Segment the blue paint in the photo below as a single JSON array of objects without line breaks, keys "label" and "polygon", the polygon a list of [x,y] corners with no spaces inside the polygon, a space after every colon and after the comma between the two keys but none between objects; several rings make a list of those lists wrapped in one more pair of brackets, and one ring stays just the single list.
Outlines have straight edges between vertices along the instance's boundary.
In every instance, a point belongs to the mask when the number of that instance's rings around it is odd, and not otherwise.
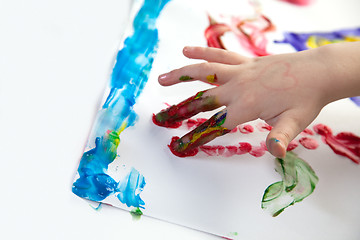
[{"label": "blue paint", "polygon": [[135,18],[133,23],[134,33],[124,41],[124,47],[118,52],[110,81],[110,92],[106,100],[101,109],[98,113],[94,127],[87,145],[88,151],[84,153],[79,164],[78,173],[79,177],[73,184],[72,191],[78,196],[95,201],[101,201],[111,195],[115,195],[121,202],[129,207],[142,207],[145,203],[139,196],[145,185],[145,179],[136,169],[132,168],[125,178],[117,182],[112,177],[107,174],[109,164],[113,162],[117,155],[117,148],[120,141],[119,135],[126,128],[135,124],[138,118],[133,108],[137,98],[141,93],[146,84],[157,49],[158,39],[158,31],[156,28],[156,20],[163,8],[170,0],[145,0],[141,8]]},{"label": "blue paint", "polygon": [[131,172],[127,174],[127,176],[122,180],[120,185],[119,188],[119,193],[117,197],[121,202],[125,204],[129,207],[131,206],[136,207],[140,207],[145,204],[140,197],[140,194],[144,187],[146,183],[144,178],[136,169],[132,168]]},{"label": "blue paint", "polygon": [[350,98],[356,105],[360,107],[360,96],[356,96],[358,97],[352,97]]},{"label": "blue paint", "polygon": [[330,32],[320,32],[306,33],[302,33],[284,32],[284,40],[279,41],[275,41],[275,43],[285,43],[290,44],[298,51],[308,50],[307,42],[309,38],[310,37],[314,36],[323,38],[332,41],[338,40],[340,41],[350,36],[360,36],[360,28],[356,28],[352,29],[347,29]]}]

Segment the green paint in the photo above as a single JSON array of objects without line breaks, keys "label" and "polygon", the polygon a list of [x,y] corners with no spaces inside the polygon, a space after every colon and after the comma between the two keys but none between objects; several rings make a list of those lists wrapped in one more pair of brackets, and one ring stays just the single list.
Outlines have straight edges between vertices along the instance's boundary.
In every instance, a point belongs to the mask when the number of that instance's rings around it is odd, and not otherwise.
[{"label": "green paint", "polygon": [[276,167],[275,170],[282,176],[282,181],[271,184],[265,191],[263,197],[261,207],[266,211],[267,211],[274,217],[278,215],[286,208],[294,204],[303,200],[313,192],[318,181],[318,178],[312,168],[307,163],[292,152],[287,152],[285,159],[275,159],[276,163]]},{"label": "green paint", "polygon": [[131,216],[132,214],[133,220],[140,220],[140,219],[143,214],[139,207],[135,208],[130,211]]},{"label": "green paint", "polygon": [[182,81],[186,81],[193,80],[193,78],[187,75],[184,75],[180,77],[179,80]]}]

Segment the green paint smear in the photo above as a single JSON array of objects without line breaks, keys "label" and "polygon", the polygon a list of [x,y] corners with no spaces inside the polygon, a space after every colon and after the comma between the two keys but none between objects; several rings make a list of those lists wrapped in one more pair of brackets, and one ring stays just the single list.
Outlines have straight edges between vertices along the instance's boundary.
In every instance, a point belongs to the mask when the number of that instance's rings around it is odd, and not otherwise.
[{"label": "green paint smear", "polygon": [[179,78],[180,81],[184,81],[193,80],[193,78],[187,75],[184,75]]},{"label": "green paint smear", "polygon": [[265,190],[262,201],[261,208],[268,212],[274,217],[278,216],[284,209],[294,204],[303,200],[313,192],[318,181],[318,178],[312,168],[307,163],[292,152],[287,152],[286,157],[283,159],[275,158],[276,167],[275,169],[281,176],[283,180],[272,184]]},{"label": "green paint smear", "polygon": [[140,220],[140,219],[143,214],[139,207],[135,208],[130,211],[131,216],[132,214],[133,220]]}]

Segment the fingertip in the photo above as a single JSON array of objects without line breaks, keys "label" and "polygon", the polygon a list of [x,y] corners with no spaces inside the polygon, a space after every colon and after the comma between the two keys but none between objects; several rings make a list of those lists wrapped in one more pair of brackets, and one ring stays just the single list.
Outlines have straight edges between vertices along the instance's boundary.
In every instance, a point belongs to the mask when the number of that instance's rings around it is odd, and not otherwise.
[{"label": "fingertip", "polygon": [[183,49],[183,55],[187,57],[190,57],[192,52],[193,52],[196,47],[190,46],[185,46]]},{"label": "fingertip", "polygon": [[274,156],[278,158],[284,158],[286,154],[286,147],[284,143],[278,139],[273,137],[273,138],[268,139],[267,144],[268,151]]},{"label": "fingertip", "polygon": [[162,74],[158,76],[158,81],[160,85],[166,85],[166,81],[168,77],[169,76],[165,73],[166,74]]}]

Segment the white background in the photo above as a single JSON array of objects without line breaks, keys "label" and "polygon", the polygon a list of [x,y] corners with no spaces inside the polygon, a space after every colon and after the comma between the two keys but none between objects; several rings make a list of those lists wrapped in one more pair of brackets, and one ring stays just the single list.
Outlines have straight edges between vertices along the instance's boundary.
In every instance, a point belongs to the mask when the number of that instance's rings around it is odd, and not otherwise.
[{"label": "white background", "polygon": [[[127,211],[105,206],[99,211],[92,210],[87,202],[71,193],[72,182],[107,81],[122,34],[127,22],[130,5],[128,0],[87,1],[77,0],[47,1],[43,0],[23,1],[18,0],[8,1],[0,0],[0,170],[0,205],[2,209],[0,213],[0,239],[194,239],[218,239],[220,238],[143,216],[140,221],[134,221]],[[320,23],[325,20],[327,16],[325,12],[324,18],[319,18]],[[351,7],[357,8],[359,4]]]}]

